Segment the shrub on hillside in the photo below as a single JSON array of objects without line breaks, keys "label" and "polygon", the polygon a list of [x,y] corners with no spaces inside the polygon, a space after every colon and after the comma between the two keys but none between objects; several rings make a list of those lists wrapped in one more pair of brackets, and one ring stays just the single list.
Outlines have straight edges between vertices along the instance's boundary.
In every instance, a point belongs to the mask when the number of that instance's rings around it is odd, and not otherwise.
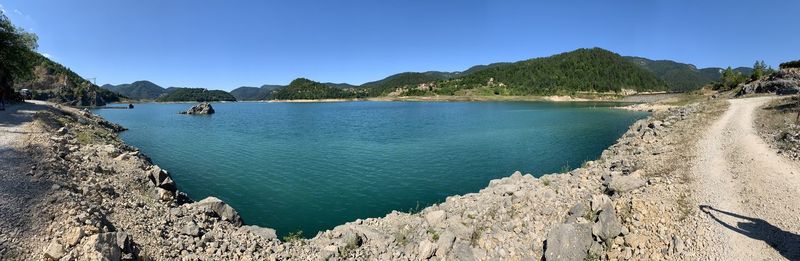
[{"label": "shrub on hillside", "polygon": [[783,63],[782,63],[779,65],[781,69],[794,68],[800,68],[800,60],[794,60],[796,61],[791,61]]}]

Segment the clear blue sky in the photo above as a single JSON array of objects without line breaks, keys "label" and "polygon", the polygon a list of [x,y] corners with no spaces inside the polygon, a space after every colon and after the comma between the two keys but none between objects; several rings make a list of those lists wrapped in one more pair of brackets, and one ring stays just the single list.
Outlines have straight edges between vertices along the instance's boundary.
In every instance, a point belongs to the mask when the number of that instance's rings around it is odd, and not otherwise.
[{"label": "clear blue sky", "polygon": [[756,59],[762,59],[774,66],[783,61],[800,58],[800,23],[797,19],[800,1],[685,1],[681,0],[579,1],[472,1],[465,0],[311,1],[133,0],[122,1],[94,0],[57,1],[47,0],[0,0],[2,8],[14,23],[38,34],[41,53],[47,54],[85,77],[97,77],[98,84],[117,84],[146,79],[163,86],[187,86],[229,90],[242,85],[285,84],[299,76],[319,81],[361,83],[382,78],[398,72],[435,70],[458,71],[473,65],[504,61],[514,61],[550,55],[583,47],[602,47],[624,55],[633,55],[656,59],[668,59],[695,64],[700,67],[721,66],[751,66]]}]

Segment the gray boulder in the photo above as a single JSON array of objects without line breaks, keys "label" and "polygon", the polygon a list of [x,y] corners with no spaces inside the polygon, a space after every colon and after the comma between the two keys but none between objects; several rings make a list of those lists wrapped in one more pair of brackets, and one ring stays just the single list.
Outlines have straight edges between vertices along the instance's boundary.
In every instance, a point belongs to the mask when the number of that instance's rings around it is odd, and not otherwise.
[{"label": "gray boulder", "polygon": [[436,256],[442,257],[446,256],[451,249],[456,239],[455,234],[449,231],[444,231],[439,237],[438,241],[436,243],[437,247],[436,252]]},{"label": "gray boulder", "polygon": [[599,210],[598,218],[597,222],[593,225],[591,230],[592,234],[604,240],[611,240],[622,233],[622,225],[617,218],[615,210],[610,198],[606,195],[602,195],[597,197],[593,198],[592,205],[592,209],[595,211]]},{"label": "gray boulder", "polygon": [[593,241],[591,228],[586,224],[561,224],[551,229],[547,236],[545,255],[546,260],[573,260],[580,261],[585,260],[588,256],[588,251]]},{"label": "gray boulder", "polygon": [[66,254],[64,250],[64,247],[54,239],[51,242],[47,247],[44,252],[44,255],[45,259],[50,260],[58,260],[64,256]]},{"label": "gray boulder", "polygon": [[169,173],[157,166],[153,166],[148,173],[148,177],[151,182],[157,187],[173,192],[177,189],[174,182],[170,177]]},{"label": "gray boulder", "polygon": [[618,193],[631,191],[646,185],[646,180],[641,176],[641,171],[638,170],[628,175],[612,174],[606,182],[605,181],[607,187],[610,192]]},{"label": "gray boulder", "polygon": [[192,107],[186,111],[179,112],[181,113],[179,114],[200,115],[204,115],[213,114],[216,112],[210,104],[206,102],[203,102],[199,104]]},{"label": "gray boulder", "polygon": [[127,233],[121,232],[108,232],[90,236],[82,245],[83,257],[86,260],[135,260],[137,256],[138,252],[131,238]]},{"label": "gray boulder", "polygon": [[248,225],[246,226],[242,226],[239,230],[248,231],[267,240],[273,240],[277,239],[276,231],[274,229],[261,227],[257,226]]},{"label": "gray boulder", "polygon": [[[468,244],[459,242],[456,242],[453,247],[453,248],[450,254],[454,258],[451,260],[455,260],[468,261],[477,260],[474,254],[472,249]],[[447,259],[450,260],[450,258]]]},{"label": "gray boulder", "polygon": [[194,222],[190,221],[189,223],[184,226],[181,230],[181,232],[182,234],[195,237],[200,236],[200,229]]},{"label": "gray boulder", "polygon": [[221,200],[215,197],[207,197],[199,202],[188,204],[188,208],[195,209],[205,212],[207,214],[211,214],[219,217],[223,220],[227,221],[237,226],[242,226],[242,220],[237,211],[225,203]]},{"label": "gray boulder", "polygon": [[582,201],[575,204],[568,212],[567,222],[570,223],[577,222],[579,218],[581,218],[585,216],[589,213],[590,210],[588,206]]},{"label": "gray boulder", "polygon": [[437,246],[436,244],[427,240],[424,240],[420,241],[418,249],[419,249],[419,255],[418,259],[421,260],[426,260],[432,257],[434,254],[436,250]]},{"label": "gray boulder", "polygon": [[426,221],[432,226],[437,226],[443,221],[446,219],[446,212],[442,210],[437,210],[429,212],[425,215],[425,217]]}]

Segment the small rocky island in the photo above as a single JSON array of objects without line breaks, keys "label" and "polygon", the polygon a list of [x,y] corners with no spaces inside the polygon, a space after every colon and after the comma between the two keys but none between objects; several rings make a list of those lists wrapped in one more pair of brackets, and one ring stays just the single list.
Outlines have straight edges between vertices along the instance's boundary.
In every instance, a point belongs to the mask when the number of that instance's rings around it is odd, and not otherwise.
[{"label": "small rocky island", "polygon": [[199,104],[192,107],[186,111],[183,111],[179,112],[180,114],[201,115],[213,114],[215,111],[212,106],[208,103],[207,102],[203,102]]}]

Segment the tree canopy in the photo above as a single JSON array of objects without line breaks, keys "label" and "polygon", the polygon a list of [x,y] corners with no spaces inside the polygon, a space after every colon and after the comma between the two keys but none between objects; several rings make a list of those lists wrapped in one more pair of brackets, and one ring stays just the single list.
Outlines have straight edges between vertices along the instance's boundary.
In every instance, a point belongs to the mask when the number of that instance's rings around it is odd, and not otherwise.
[{"label": "tree canopy", "polygon": [[780,64],[779,66],[781,69],[796,68],[800,68],[800,60],[796,60],[792,61],[786,62]]},{"label": "tree canopy", "polygon": [[38,38],[35,34],[27,32],[20,28],[13,25],[4,13],[0,13],[0,94],[5,93],[11,93],[12,87],[14,83],[17,79],[30,77],[34,64],[34,50],[38,47],[37,42]]}]

